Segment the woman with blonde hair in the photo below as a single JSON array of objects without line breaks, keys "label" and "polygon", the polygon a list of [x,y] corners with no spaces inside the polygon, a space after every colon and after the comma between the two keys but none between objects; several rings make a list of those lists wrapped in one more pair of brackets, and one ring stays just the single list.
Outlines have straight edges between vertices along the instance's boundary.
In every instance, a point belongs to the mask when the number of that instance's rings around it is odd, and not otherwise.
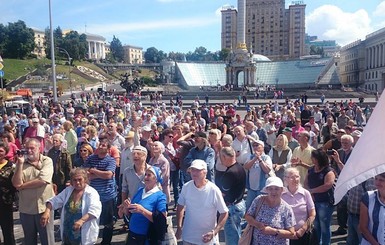
[{"label": "woman with blonde hair", "polygon": [[99,144],[99,140],[98,138],[97,131],[96,127],[92,125],[88,125],[86,128],[86,132],[88,135],[88,143],[91,145],[94,150],[98,148]]},{"label": "woman with blonde hair", "polygon": [[149,161],[149,165],[158,167],[161,170],[162,174],[163,183],[162,184],[162,189],[167,198],[167,203],[171,202],[170,201],[170,188],[169,184],[170,174],[170,164],[166,157],[162,154],[165,152],[165,146],[159,141],[154,141],[151,146],[151,154],[152,156]]},{"label": "woman with blonde hair", "polygon": [[289,165],[290,167],[290,163],[292,156],[292,152],[290,148],[288,146],[288,141],[287,137],[283,134],[279,134],[276,139],[275,144],[271,149],[269,153],[269,155],[272,160],[273,165],[273,169],[275,172],[276,176],[281,178],[283,180],[284,175],[284,171]]},{"label": "woman with blonde hair", "polygon": [[317,245],[316,238],[311,240],[310,233],[312,229],[312,225],[316,215],[314,201],[313,203],[312,197],[309,191],[303,188],[300,183],[300,175],[298,169],[292,167],[285,169],[284,176],[284,181],[286,187],[282,195],[282,199],[288,203],[291,207],[293,211],[296,222],[295,229],[295,234],[294,238],[290,240],[290,245],[301,245],[312,244]]},{"label": "woman with blonde hair", "polygon": [[76,133],[73,128],[74,128],[72,122],[67,120],[63,124],[63,128],[65,132],[64,137],[67,143],[67,151],[68,153],[71,157],[72,163],[75,159],[75,155],[77,150],[78,138]]}]

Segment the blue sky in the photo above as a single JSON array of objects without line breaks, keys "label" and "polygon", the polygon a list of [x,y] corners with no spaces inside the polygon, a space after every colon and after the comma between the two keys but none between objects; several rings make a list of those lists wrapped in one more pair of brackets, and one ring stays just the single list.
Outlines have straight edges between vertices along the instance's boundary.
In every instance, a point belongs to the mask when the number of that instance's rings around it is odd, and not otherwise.
[{"label": "blue sky", "polygon": [[[237,6],[237,0],[107,0],[103,1],[97,0],[51,0],[53,9],[53,27],[59,26],[64,30],[70,29],[82,32],[87,28],[87,32],[102,35],[110,42],[114,34],[122,43],[140,46],[146,49],[153,46],[166,52],[175,51],[185,52],[194,51],[196,47],[203,46],[212,51],[220,50],[220,33],[221,25],[220,10],[222,6],[227,5]],[[385,0],[304,0],[306,6],[306,32],[312,35],[317,35],[319,39],[334,40],[341,45],[345,45],[358,39],[364,39],[366,35],[385,26]],[[49,25],[48,0],[0,0],[2,11],[0,18],[0,23],[4,24],[21,20],[25,21],[28,26],[43,30]],[[292,1],[285,1],[288,5]]]}]

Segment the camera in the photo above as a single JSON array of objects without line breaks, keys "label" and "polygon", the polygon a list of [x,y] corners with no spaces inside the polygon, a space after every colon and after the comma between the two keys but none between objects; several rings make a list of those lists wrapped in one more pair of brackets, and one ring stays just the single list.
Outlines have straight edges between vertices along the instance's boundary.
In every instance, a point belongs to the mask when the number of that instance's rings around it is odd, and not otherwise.
[{"label": "camera", "polygon": [[17,149],[16,154],[22,156],[23,155],[27,155],[28,151],[25,149],[20,149],[22,150],[18,150]]},{"label": "camera", "polygon": [[332,150],[328,150],[326,151],[327,155],[331,155],[329,156],[334,155],[334,151]]}]

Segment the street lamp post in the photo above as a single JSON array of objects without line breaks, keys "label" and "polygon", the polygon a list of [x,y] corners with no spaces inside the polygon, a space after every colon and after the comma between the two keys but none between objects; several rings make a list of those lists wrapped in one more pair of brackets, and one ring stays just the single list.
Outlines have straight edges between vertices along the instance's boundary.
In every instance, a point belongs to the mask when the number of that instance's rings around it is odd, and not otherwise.
[{"label": "street lamp post", "polygon": [[52,71],[53,90],[54,101],[55,103],[58,101],[57,92],[56,73],[55,60],[55,55],[53,31],[52,19],[51,0],[49,0],[49,13],[50,31],[50,37],[51,53]]},{"label": "street lamp post", "polygon": [[69,54],[67,50],[63,48],[57,47],[59,50],[61,52],[66,54],[68,58],[68,68],[69,66],[68,76],[70,84],[70,90],[72,96],[73,90],[72,92],[72,87],[71,72],[71,61],[72,59]]}]

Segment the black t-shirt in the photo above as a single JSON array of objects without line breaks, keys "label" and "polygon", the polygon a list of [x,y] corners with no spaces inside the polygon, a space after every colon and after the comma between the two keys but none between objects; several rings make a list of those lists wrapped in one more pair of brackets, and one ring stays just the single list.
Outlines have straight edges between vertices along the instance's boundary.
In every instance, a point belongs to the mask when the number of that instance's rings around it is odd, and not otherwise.
[{"label": "black t-shirt", "polygon": [[239,201],[243,198],[244,191],[246,186],[246,173],[244,169],[239,163],[235,163],[235,164],[227,168],[220,178],[217,183],[221,191],[224,195],[224,199],[226,203],[226,204],[230,204],[235,203]]}]

